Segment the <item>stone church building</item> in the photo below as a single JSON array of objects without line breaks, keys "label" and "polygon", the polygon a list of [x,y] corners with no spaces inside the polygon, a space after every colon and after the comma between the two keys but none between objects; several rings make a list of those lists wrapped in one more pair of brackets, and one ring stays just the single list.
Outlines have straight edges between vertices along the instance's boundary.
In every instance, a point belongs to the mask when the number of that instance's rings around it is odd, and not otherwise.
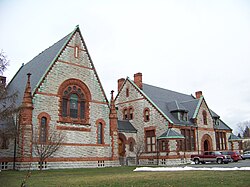
[{"label": "stone church building", "polygon": [[[0,137],[0,169],[39,169],[39,159],[36,152],[36,145],[41,144],[57,143],[50,139],[53,133],[60,134],[63,138],[60,148],[44,161],[43,167],[51,169],[58,168],[102,167],[115,166],[126,164],[135,164],[136,152],[140,144],[142,148],[139,154],[139,164],[155,164],[164,165],[170,162],[182,162],[192,154],[207,150],[240,150],[240,140],[232,134],[232,129],[225,124],[216,113],[209,108],[201,92],[196,92],[196,96],[183,94],[149,85],[142,82],[142,73],[134,74],[134,80],[128,79],[118,79],[118,93],[116,98],[111,91],[110,100],[107,98],[78,26],[72,32],[34,58],[29,62],[21,67],[6,88],[10,94],[18,90],[18,96],[15,104],[20,107],[20,112],[15,115],[15,123],[18,132],[16,138],[8,138]],[[0,121],[0,128],[5,127],[4,121]],[[5,78],[1,76],[1,84],[5,84]]]}]

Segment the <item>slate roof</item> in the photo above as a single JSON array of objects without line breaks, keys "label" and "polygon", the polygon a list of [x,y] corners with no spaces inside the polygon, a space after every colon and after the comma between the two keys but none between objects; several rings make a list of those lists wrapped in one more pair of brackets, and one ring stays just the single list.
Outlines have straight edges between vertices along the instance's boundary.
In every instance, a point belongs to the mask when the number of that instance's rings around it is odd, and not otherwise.
[{"label": "slate roof", "polygon": [[[147,84],[143,83],[143,90],[138,89],[152,102],[163,114],[175,124],[180,125],[189,126],[194,126],[193,119],[195,116],[201,103],[202,99],[196,99],[193,95],[189,95],[166,89],[161,88]],[[209,109],[211,114],[213,118],[218,118],[220,122],[218,126],[215,126],[215,129],[222,130],[231,130],[231,128],[225,124],[221,119],[220,121],[220,116],[210,109]],[[183,111],[188,112],[188,121],[180,120],[176,118],[173,114],[174,111]],[[128,78],[129,81],[136,86],[133,81],[132,81]]]},{"label": "slate roof", "polygon": [[160,136],[156,139],[184,139],[184,136],[181,134],[175,131],[171,128],[168,128],[166,132],[165,132]]},{"label": "slate roof", "polygon": [[[191,120],[192,115],[189,114],[193,114],[196,108],[194,107],[199,101],[199,99],[196,99],[191,95],[184,94],[169,90],[149,85],[144,83],[143,86],[143,91],[159,108],[162,112],[170,118],[173,123],[183,125],[193,125],[193,123]],[[188,111],[189,121],[181,121],[174,117],[172,113],[175,110],[181,110]]]},{"label": "slate roof", "polygon": [[232,129],[221,120],[219,118],[219,126],[215,126],[215,129],[222,130],[230,130]]},{"label": "slate roof", "polygon": [[127,120],[118,120],[118,132],[132,133],[136,133],[137,131],[135,127]]},{"label": "slate roof", "polygon": [[25,88],[27,80],[27,73],[31,73],[31,89],[33,94],[34,90],[38,85],[41,80],[44,76],[50,66],[54,61],[57,56],[63,48],[73,32],[72,32],[60,40],[50,47],[39,54],[26,64],[22,66],[19,70],[15,75],[7,87],[10,93],[15,93],[13,92],[18,91],[18,97],[16,101],[17,106],[20,106],[22,101]]},{"label": "slate roof", "polygon": [[240,141],[241,139],[237,136],[232,133],[229,138],[228,140],[231,141]]}]

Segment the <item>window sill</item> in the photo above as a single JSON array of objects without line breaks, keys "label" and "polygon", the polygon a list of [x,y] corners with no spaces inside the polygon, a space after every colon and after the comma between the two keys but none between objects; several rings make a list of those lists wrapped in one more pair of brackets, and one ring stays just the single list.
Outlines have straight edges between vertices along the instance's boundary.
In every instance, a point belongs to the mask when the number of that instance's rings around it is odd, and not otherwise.
[{"label": "window sill", "polygon": [[88,126],[86,125],[90,126],[90,124],[89,124],[87,119],[83,119],[77,118],[73,119],[75,118],[65,117],[60,117],[58,122],[61,123],[68,123],[73,124],[84,125]]},{"label": "window sill", "polygon": [[82,127],[78,126],[80,127],[72,126],[57,126],[56,128],[57,130],[61,130],[76,131],[82,131],[89,132],[92,130],[90,128]]}]

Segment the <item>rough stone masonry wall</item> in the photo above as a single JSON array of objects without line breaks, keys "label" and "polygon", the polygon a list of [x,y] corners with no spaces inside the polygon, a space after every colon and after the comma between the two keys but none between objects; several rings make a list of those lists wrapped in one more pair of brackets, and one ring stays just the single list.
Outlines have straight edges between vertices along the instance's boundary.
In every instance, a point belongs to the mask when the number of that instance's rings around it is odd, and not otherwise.
[{"label": "rough stone masonry wall", "polygon": [[[213,150],[216,150],[216,142],[214,129],[213,125],[213,121],[212,116],[211,116],[208,108],[204,101],[205,100],[203,100],[199,110],[198,112],[197,119],[197,124],[199,128],[203,128],[202,129],[198,131],[198,137],[199,149],[200,151],[202,146],[201,143],[202,143],[201,141],[204,135],[207,134],[211,137],[213,145]],[[203,118],[203,114],[201,113],[205,110],[207,114],[207,125],[204,125]],[[197,137],[196,138],[197,140]]]},{"label": "rough stone masonry wall", "polygon": [[[118,112],[118,119],[123,119],[123,109],[126,108],[132,107],[134,110],[133,115],[133,119],[131,120],[130,121],[137,130],[137,136],[140,140],[140,141],[144,141],[144,129],[150,127],[155,127],[157,137],[164,133],[167,129],[168,121],[145,99],[134,87],[128,80],[121,91],[120,90],[119,96],[116,101],[116,103],[119,109]],[[142,164],[148,164],[148,158],[149,158],[156,155],[156,153],[146,153],[141,156],[145,158],[140,160],[141,165]],[[150,112],[150,120],[147,122],[144,121],[144,113],[143,113],[145,108],[149,108]],[[129,88],[129,97],[126,96],[126,89]],[[139,141],[138,139],[134,141]]]},{"label": "rough stone masonry wall", "polygon": [[[109,125],[109,108],[106,102],[104,94],[101,89],[100,85],[95,74],[89,58],[78,33],[76,33],[62,53],[59,58],[50,71],[46,76],[46,78],[43,82],[38,91],[45,94],[36,94],[33,100],[34,104],[33,119],[34,129],[37,129],[38,120],[37,118],[40,113],[45,112],[49,114],[51,118],[49,128],[56,129],[56,126],[69,126],[76,127],[82,125],[74,124],[66,124],[58,123],[59,117],[59,103],[58,90],[60,86],[65,80],[73,78],[80,80],[86,84],[91,93],[92,101],[90,104],[90,127],[85,128],[90,128],[90,132],[63,130],[62,132],[65,136],[66,143],[70,144],[70,146],[62,146],[60,150],[53,155],[53,157],[64,158],[86,158],[99,157],[101,158],[106,157],[110,157],[111,153]],[[105,120],[104,139],[105,146],[96,146],[97,140],[97,133],[96,120],[101,119]],[[74,58],[74,46],[80,46],[79,58]],[[83,145],[86,144],[89,146],[78,146],[75,144],[79,144]]]}]

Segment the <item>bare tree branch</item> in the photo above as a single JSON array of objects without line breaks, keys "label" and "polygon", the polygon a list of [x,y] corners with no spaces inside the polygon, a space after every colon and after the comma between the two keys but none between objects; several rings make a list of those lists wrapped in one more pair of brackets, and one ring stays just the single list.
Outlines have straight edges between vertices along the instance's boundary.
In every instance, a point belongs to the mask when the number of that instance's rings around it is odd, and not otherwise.
[{"label": "bare tree branch", "polygon": [[134,151],[136,159],[136,165],[140,164],[139,163],[140,156],[142,155],[145,150],[145,145],[144,138],[142,136],[138,136],[137,139],[136,143],[134,147]]},{"label": "bare tree branch", "polygon": [[4,53],[2,49],[0,52],[0,72],[1,76],[6,69],[9,64],[9,60],[8,60],[6,55]]},{"label": "bare tree branch", "polygon": [[40,170],[42,170],[42,165],[45,160],[51,156],[60,149],[65,138],[64,137],[61,133],[54,130],[50,130],[49,134],[46,141],[42,141],[39,137],[38,131],[37,130],[35,134],[34,132],[34,141],[33,141],[35,149],[35,154],[38,156],[40,164]]}]

